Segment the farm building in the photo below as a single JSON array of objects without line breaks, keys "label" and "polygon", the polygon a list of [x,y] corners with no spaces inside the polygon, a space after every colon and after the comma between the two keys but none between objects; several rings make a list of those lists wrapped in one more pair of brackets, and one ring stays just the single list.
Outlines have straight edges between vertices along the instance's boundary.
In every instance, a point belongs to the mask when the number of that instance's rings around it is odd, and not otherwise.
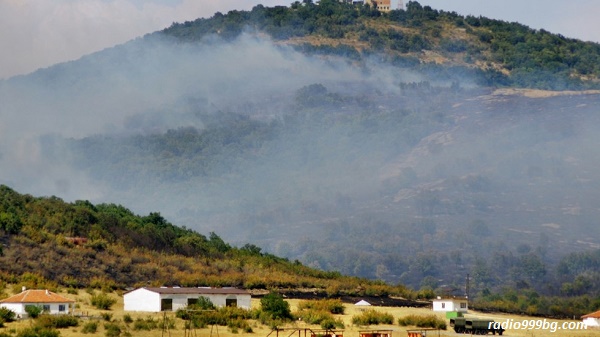
[{"label": "farm building", "polygon": [[0,301],[0,307],[8,309],[14,312],[21,317],[27,317],[26,307],[31,306],[38,306],[42,308],[44,313],[53,314],[68,314],[72,312],[75,301],[62,296],[48,290],[24,290],[20,293],[12,296]]},{"label": "farm building", "polygon": [[205,287],[193,288],[171,287],[142,287],[124,294],[124,311],[131,311],[152,312],[169,311],[174,311],[196,303],[199,297],[204,297],[208,299],[217,307],[230,306],[235,306],[246,309],[250,309],[251,301],[251,297],[250,293],[244,290],[235,288],[211,288]]},{"label": "farm building", "polygon": [[459,297],[443,298],[439,297],[433,300],[432,307],[433,311],[444,311],[448,312],[450,311],[466,313],[468,310],[468,299],[465,297]]},{"label": "farm building", "polygon": [[582,316],[583,322],[586,326],[588,328],[600,328],[600,311],[597,311],[592,313]]}]

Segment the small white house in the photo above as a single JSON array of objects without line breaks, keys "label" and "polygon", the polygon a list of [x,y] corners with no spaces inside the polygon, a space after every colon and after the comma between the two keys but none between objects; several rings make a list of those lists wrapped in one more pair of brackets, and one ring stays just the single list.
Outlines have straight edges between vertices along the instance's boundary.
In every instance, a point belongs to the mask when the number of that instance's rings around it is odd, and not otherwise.
[{"label": "small white house", "polygon": [[432,303],[433,305],[432,307],[433,311],[443,311],[447,312],[452,311],[458,312],[467,313],[468,309],[468,299],[465,297],[461,297],[443,298],[439,297],[436,299],[434,299]]},{"label": "small white house", "polygon": [[186,307],[197,302],[200,296],[209,299],[216,307],[230,306],[234,306],[246,309],[250,309],[251,305],[251,294],[245,290],[234,288],[212,288],[204,287],[194,288],[172,287],[143,287],[131,291],[124,294],[124,311],[131,311],[150,312],[173,311]]},{"label": "small white house", "polygon": [[600,328],[600,311],[597,311],[592,313],[582,316],[583,323],[585,324],[587,328]]},{"label": "small white house", "polygon": [[47,290],[25,290],[20,293],[0,301],[0,307],[8,309],[12,311],[17,315],[21,317],[27,317],[26,307],[31,306],[40,306],[44,313],[53,314],[68,314],[72,312],[75,301],[62,296]]}]

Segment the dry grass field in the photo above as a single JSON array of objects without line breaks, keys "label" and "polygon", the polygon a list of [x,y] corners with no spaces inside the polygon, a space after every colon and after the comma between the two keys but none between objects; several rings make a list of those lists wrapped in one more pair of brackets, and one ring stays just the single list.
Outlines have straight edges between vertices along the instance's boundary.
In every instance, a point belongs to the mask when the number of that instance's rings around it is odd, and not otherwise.
[{"label": "dry grass field", "polygon": [[[90,303],[91,295],[84,291],[80,291],[77,295],[63,293],[63,295],[77,300],[76,314],[82,314],[89,317],[80,319],[80,326],[60,330],[60,336],[64,337],[87,336],[105,336],[104,321],[100,314],[109,314],[113,320],[124,326],[123,317],[127,314],[134,320],[138,318],[145,319],[149,317],[162,321],[165,316],[161,313],[125,313],[123,309],[123,297],[116,294],[111,294],[117,301],[110,311],[96,310]],[[148,331],[135,331],[132,324],[127,324],[128,328],[122,332],[121,336],[129,334],[134,337],[190,336],[235,337],[246,335],[258,337],[305,337],[304,332],[300,333],[293,330],[286,330],[277,334],[268,327],[256,322],[251,323],[253,333],[235,333],[223,326],[188,331],[184,330],[184,321],[175,318],[174,312],[167,315],[175,319],[175,328],[164,331],[160,329]],[[402,337],[407,336],[407,330],[419,329],[415,327],[402,327],[398,325],[356,326],[352,324],[352,317],[360,314],[362,309],[351,304],[345,304],[345,314],[337,316],[345,322],[344,337],[358,337],[361,330],[392,330],[392,337]],[[545,336],[568,337],[600,336],[600,330],[557,330],[553,333],[549,330],[530,330],[513,329],[505,331],[504,336]],[[392,314],[396,322],[399,317],[413,314],[418,315],[432,315],[432,310],[421,308],[387,307],[373,307],[369,308]],[[515,323],[535,318],[524,316],[496,314],[487,314],[472,312],[468,315],[480,317],[490,317],[497,321],[505,321],[512,318]],[[0,328],[0,333],[4,332],[15,335],[18,330],[32,326],[32,321],[28,319],[6,324],[4,328]],[[321,330],[320,326],[304,324],[306,323],[299,321],[289,324],[284,328],[291,328]],[[434,331],[427,331],[427,336],[461,336],[449,328],[448,330]],[[98,330],[94,333],[82,333],[83,325],[92,320],[98,322]],[[292,311],[295,311],[300,300],[288,300]],[[578,321],[555,320],[548,319],[547,322],[556,322],[559,327],[565,322],[576,322]],[[252,306],[257,308],[260,304],[258,299],[252,299]],[[445,315],[441,313],[436,313],[440,317],[445,319]]]}]

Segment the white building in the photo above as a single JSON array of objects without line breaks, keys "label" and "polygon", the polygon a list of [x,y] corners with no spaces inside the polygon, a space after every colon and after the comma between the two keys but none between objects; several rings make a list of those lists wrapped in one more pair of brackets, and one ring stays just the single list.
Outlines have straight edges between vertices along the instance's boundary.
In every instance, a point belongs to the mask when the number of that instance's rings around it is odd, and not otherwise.
[{"label": "white building", "polygon": [[447,312],[452,311],[458,312],[467,313],[468,309],[468,299],[464,297],[441,298],[439,297],[433,300],[433,308],[432,306],[433,311],[443,311]]},{"label": "white building", "polygon": [[20,293],[0,301],[0,307],[8,309],[14,312],[20,317],[27,317],[28,315],[25,308],[29,306],[38,306],[42,308],[43,313],[54,314],[68,314],[72,312],[75,301],[64,297],[48,290],[25,290]]},{"label": "white building", "polygon": [[124,311],[131,311],[149,312],[174,311],[196,303],[199,297],[204,297],[208,299],[217,307],[230,306],[235,306],[246,309],[250,309],[251,305],[251,297],[250,293],[244,290],[235,288],[211,288],[205,287],[193,288],[171,287],[142,287],[124,294]]},{"label": "white building", "polygon": [[592,313],[582,316],[583,322],[586,326],[588,328],[600,328],[600,311],[597,311]]}]

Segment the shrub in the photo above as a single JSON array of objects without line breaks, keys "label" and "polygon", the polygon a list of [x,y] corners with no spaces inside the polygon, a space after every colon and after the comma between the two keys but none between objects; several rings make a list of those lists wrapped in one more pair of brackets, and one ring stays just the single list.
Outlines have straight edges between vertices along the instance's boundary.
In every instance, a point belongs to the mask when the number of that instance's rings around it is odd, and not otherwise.
[{"label": "shrub", "polygon": [[15,312],[9,309],[3,307],[1,308],[0,309],[0,322],[11,322],[15,320],[16,316]]},{"label": "shrub", "polygon": [[37,326],[29,328],[28,328],[21,330],[17,333],[16,337],[59,337],[60,333],[56,330],[47,328],[44,328]]},{"label": "shrub", "polygon": [[113,315],[110,313],[102,313],[100,314],[103,319],[103,320],[108,322],[112,321]]},{"label": "shrub", "polygon": [[330,330],[335,328],[340,329],[344,329],[345,325],[341,319],[337,319],[330,318],[323,320],[320,324],[321,328],[326,330]]},{"label": "shrub", "polygon": [[30,318],[36,318],[43,312],[43,308],[42,306],[32,305],[26,305],[25,308],[26,313],[27,313]]},{"label": "shrub", "polygon": [[84,325],[82,329],[82,333],[86,334],[89,333],[93,334],[96,333],[98,326],[99,325],[95,322],[89,322],[85,324]]},{"label": "shrub", "polygon": [[292,317],[289,305],[289,303],[285,301],[281,295],[273,292],[272,292],[264,296],[261,300],[261,307],[262,311],[268,315],[272,319],[291,319]]},{"label": "shrub", "polygon": [[74,316],[66,315],[55,315],[43,314],[38,317],[36,321],[36,326],[44,328],[54,328],[58,329],[71,327],[78,326],[79,322],[78,318]]},{"label": "shrub", "polygon": [[151,317],[149,316],[145,319],[143,319],[139,318],[135,320],[133,327],[133,329],[137,331],[144,330],[148,331],[150,330],[157,329],[159,326],[158,321],[156,321]]},{"label": "shrub", "polygon": [[371,309],[364,312],[360,315],[354,316],[352,318],[352,323],[356,325],[367,325],[388,324],[393,324],[393,317],[391,314],[385,313],[380,312],[373,309]]},{"label": "shrub", "polygon": [[121,328],[118,324],[112,323],[105,323],[104,326],[105,332],[105,336],[108,337],[119,337],[121,333]]},{"label": "shrub", "polygon": [[133,320],[130,314],[125,314],[123,317],[123,322],[127,324],[132,323],[133,321]]},{"label": "shrub", "polygon": [[298,308],[301,309],[310,309],[325,310],[333,314],[344,314],[345,308],[341,300],[337,299],[323,299],[325,300],[307,301],[300,301]]},{"label": "shrub", "polygon": [[424,328],[437,328],[445,330],[447,328],[445,320],[442,319],[435,315],[431,314],[432,315],[409,315],[399,318],[398,321],[399,325],[404,326],[414,326]]},{"label": "shrub", "polygon": [[108,294],[104,293],[100,293],[98,294],[94,294],[91,299],[91,304],[97,308],[97,309],[106,310],[110,310],[111,307],[116,303],[116,299],[110,297]]}]

